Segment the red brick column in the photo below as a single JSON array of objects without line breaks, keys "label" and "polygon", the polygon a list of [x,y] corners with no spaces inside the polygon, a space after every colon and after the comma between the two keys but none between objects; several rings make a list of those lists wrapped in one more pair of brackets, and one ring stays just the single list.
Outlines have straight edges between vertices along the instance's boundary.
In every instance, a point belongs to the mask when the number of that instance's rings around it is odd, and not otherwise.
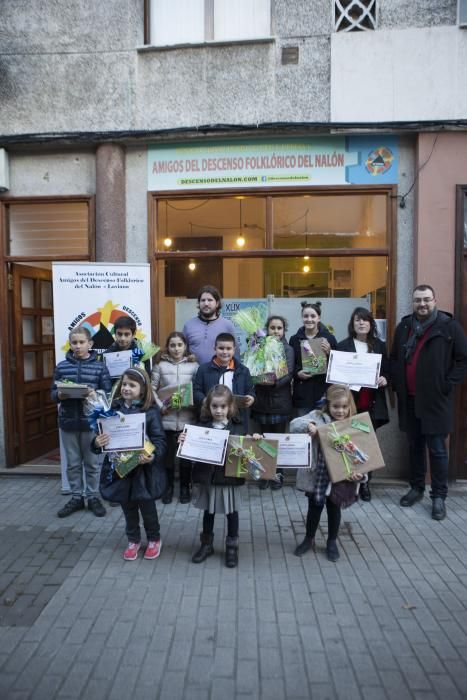
[{"label": "red brick column", "polygon": [[98,146],[96,153],[96,262],[124,262],[126,258],[126,230],[125,149],[118,145],[110,143]]}]

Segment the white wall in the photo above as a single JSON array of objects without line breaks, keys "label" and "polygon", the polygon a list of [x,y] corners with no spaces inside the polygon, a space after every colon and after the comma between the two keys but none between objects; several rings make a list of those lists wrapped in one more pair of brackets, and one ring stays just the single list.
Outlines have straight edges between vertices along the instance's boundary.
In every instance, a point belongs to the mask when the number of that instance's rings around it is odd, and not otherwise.
[{"label": "white wall", "polygon": [[467,79],[467,30],[452,26],[342,33],[331,34],[331,122],[372,122],[389,121],[455,119],[467,117],[467,104],[465,94]]}]

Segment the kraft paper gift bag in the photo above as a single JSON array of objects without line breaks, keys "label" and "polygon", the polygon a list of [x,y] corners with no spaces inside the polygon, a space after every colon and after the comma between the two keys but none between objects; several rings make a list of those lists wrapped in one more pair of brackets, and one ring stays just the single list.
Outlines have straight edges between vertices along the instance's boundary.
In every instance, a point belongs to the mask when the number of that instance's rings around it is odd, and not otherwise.
[{"label": "kraft paper gift bag", "polygon": [[340,421],[318,426],[318,435],[328,471],[332,482],[336,483],[346,479],[353,473],[358,472],[363,474],[385,467],[384,461],[369,414],[365,412]]},{"label": "kraft paper gift bag", "polygon": [[252,438],[240,436],[230,436],[228,444],[227,455],[225,466],[225,475],[257,481],[261,479],[268,480],[274,480],[276,476],[277,459],[278,451],[278,441],[261,439],[256,441]]}]

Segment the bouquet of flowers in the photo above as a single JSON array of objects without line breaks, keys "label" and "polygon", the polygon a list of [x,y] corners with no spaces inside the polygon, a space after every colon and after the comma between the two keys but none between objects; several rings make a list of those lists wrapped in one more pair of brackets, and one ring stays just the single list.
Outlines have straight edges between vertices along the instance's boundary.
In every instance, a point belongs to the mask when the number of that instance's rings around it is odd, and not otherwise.
[{"label": "bouquet of flowers", "polygon": [[160,347],[151,342],[138,341],[137,347],[133,348],[132,353],[132,362],[134,366],[143,365],[146,361],[150,359],[160,351]]},{"label": "bouquet of flowers", "polygon": [[248,346],[242,357],[242,361],[249,370],[254,383],[272,383],[287,375],[288,369],[283,344],[275,336],[267,336],[263,329],[266,321],[266,314],[256,307],[238,311],[232,318],[233,322],[248,334]]},{"label": "bouquet of flowers", "polygon": [[83,404],[83,411],[88,421],[90,427],[94,432],[98,433],[97,418],[105,418],[117,415],[117,412],[111,408],[111,399],[107,397],[106,393],[102,390],[96,390],[87,396]]}]

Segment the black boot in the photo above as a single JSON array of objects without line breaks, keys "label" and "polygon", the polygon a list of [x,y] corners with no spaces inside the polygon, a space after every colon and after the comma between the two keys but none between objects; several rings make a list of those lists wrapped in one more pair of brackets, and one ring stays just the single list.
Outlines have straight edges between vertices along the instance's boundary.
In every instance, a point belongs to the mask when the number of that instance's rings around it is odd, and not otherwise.
[{"label": "black boot", "polygon": [[239,540],[238,537],[231,537],[227,536],[226,539],[225,562],[226,567],[231,568],[237,567],[238,563],[238,544]]},{"label": "black boot", "polygon": [[187,485],[181,484],[180,487],[180,493],[179,502],[182,504],[190,503],[191,499],[190,487]]},{"label": "black boot", "polygon": [[360,499],[361,500],[365,502],[370,502],[371,500],[371,493],[368,482],[362,482],[360,485],[359,493]]},{"label": "black boot", "polygon": [[304,554],[311,549],[315,552],[315,539],[309,536],[305,536],[302,542],[298,545],[294,551],[294,556],[300,557]]},{"label": "black boot", "polygon": [[213,542],[214,535],[211,533],[201,533],[200,536],[201,545],[199,549],[193,554],[192,559],[192,563],[201,563],[214,553]]},{"label": "black boot", "polygon": [[186,460],[179,460],[180,464],[179,470],[180,478],[180,496],[179,500],[182,504],[186,503],[190,503],[191,499],[191,472],[192,470],[191,463],[185,464]]},{"label": "black boot", "polygon": [[168,485],[162,497],[162,503],[164,504],[168,504],[172,503],[173,497],[173,486],[169,485]]}]

